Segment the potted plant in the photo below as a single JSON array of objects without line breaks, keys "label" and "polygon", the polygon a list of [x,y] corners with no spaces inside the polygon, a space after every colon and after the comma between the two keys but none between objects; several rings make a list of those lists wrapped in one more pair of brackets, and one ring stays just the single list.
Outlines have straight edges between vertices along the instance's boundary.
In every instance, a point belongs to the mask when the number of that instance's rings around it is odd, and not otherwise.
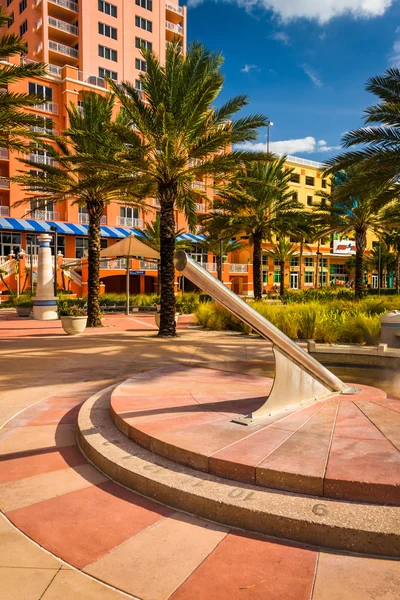
[{"label": "potted plant", "polygon": [[30,317],[33,307],[33,299],[28,296],[20,295],[22,296],[17,297],[14,302],[17,314],[20,317]]},{"label": "potted plant", "polygon": [[83,333],[86,327],[87,323],[87,313],[86,308],[74,305],[69,306],[64,306],[59,309],[58,313],[61,320],[62,326],[65,332],[70,335],[75,335]]}]

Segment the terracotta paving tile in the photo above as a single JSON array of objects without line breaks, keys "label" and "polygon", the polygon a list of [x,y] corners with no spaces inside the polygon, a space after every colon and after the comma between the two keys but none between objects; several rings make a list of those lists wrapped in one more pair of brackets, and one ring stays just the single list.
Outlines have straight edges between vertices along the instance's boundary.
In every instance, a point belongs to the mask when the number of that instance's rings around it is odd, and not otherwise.
[{"label": "terracotta paving tile", "polygon": [[79,450],[76,445],[57,449],[55,448],[48,449],[43,452],[37,453],[33,450],[31,455],[7,459],[9,460],[0,460],[0,483],[17,480],[70,467],[73,467],[87,463],[87,461]]},{"label": "terracotta paving tile", "polygon": [[188,515],[175,513],[137,536],[132,538],[97,561],[86,567],[85,571],[144,600],[166,600],[216,547],[226,535],[228,530],[220,526],[202,521]]},{"label": "terracotta paving tile", "polygon": [[75,434],[76,430],[76,425],[68,424],[63,425],[49,425],[33,427],[19,427],[1,430],[0,435],[0,455],[20,453],[24,456],[27,451],[54,447],[62,447],[74,445],[76,442]]},{"label": "terracotta paving tile", "polygon": [[43,596],[43,600],[123,600],[127,597],[117,591],[109,588],[101,583],[90,578],[82,573],[71,569],[69,570],[61,569],[57,574]]},{"label": "terracotta paving tile", "polygon": [[291,414],[281,419],[272,425],[272,427],[278,429],[291,432],[295,432],[301,427],[312,417],[320,411],[325,405],[332,400],[321,400],[311,405],[298,410]]},{"label": "terracotta paving tile", "polygon": [[24,536],[12,525],[3,517],[0,517],[0,567],[23,567],[27,569],[32,568],[58,569],[61,563],[52,556],[41,549]]},{"label": "terracotta paving tile", "polygon": [[166,420],[142,423],[136,425],[136,428],[145,433],[155,438],[159,433],[168,432],[180,431],[184,428],[188,427],[190,428],[197,425],[227,418],[220,414],[213,412],[196,412],[197,413],[182,416],[172,417]]},{"label": "terracotta paving tile", "polygon": [[392,398],[388,399],[384,399],[382,400],[378,399],[374,399],[370,401],[378,405],[383,406],[391,410],[398,412],[400,412],[400,399],[395,399]]},{"label": "terracotta paving tile", "polygon": [[384,436],[379,431],[363,413],[358,407],[358,402],[344,402],[340,403],[334,431],[334,439],[341,438],[383,440]]},{"label": "terracotta paving tile", "polygon": [[[336,438],[333,439],[327,467],[324,487],[325,495],[346,499],[355,499],[376,502],[400,503],[400,454],[388,440],[368,440]],[[397,486],[387,488],[384,486]]]},{"label": "terracotta paving tile", "polygon": [[76,422],[77,415],[84,398],[77,398],[55,397],[54,396],[45,399],[26,410],[7,423],[7,428],[16,427],[38,425],[47,425],[56,424],[60,422],[64,424]]},{"label": "terracotta paving tile", "polygon": [[315,586],[312,600],[398,600],[400,593],[400,563],[395,561],[328,554],[321,553],[319,557]]},{"label": "terracotta paving tile", "polygon": [[400,451],[400,413],[376,404],[369,402],[361,402],[357,402],[357,405],[366,416],[395,447]]},{"label": "terracotta paving tile", "polygon": [[197,404],[193,398],[189,395],[171,395],[161,396],[157,394],[150,395],[146,395],[124,396],[125,397],[116,396],[111,399],[111,404],[114,411],[118,414],[124,413],[127,416],[138,416],[139,414],[151,414],[156,410],[167,410],[171,407],[188,407],[197,406]]},{"label": "terracotta paving tile", "polygon": [[230,533],[171,597],[171,600],[304,600],[310,599],[315,568],[317,552],[288,545],[281,545],[256,536],[236,533]]},{"label": "terracotta paving tile", "polygon": [[111,482],[107,482],[62,495],[19,510],[12,511],[8,515],[11,521],[26,534],[48,550],[72,565],[81,569],[128,539],[166,516],[170,515],[173,511],[155,503]]},{"label": "terracotta paving tile", "polygon": [[37,600],[41,598],[57,571],[52,569],[36,569],[14,568],[0,567],[0,580],[1,600]]},{"label": "terracotta paving tile", "polygon": [[0,507],[3,512],[13,511],[69,492],[91,486],[104,481],[108,479],[88,463],[74,468],[70,468],[32,476],[19,480],[7,482],[0,484]]}]

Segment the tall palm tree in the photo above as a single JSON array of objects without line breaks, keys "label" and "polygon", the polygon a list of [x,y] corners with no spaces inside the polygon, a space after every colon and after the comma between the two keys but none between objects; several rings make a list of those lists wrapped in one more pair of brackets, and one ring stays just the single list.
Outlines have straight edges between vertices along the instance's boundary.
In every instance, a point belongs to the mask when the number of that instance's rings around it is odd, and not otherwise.
[{"label": "tall palm tree", "polygon": [[222,282],[223,257],[229,253],[241,250],[244,246],[244,244],[238,241],[229,238],[225,239],[217,234],[216,232],[205,232],[205,239],[200,244],[203,249],[213,253],[215,255],[218,278]]},{"label": "tall palm tree", "polygon": [[[139,175],[122,181],[114,171],[107,171],[107,161],[112,161],[117,154],[125,150],[125,146],[111,128],[115,99],[115,95],[102,96],[92,92],[83,96],[80,108],[73,103],[67,109],[70,126],[61,137],[53,137],[54,145],[47,143],[41,144],[48,154],[44,165],[28,160],[20,161],[35,170],[34,174],[23,171],[13,179],[24,186],[25,190],[35,193],[28,199],[45,207],[54,203],[72,200],[72,203],[86,208],[89,222],[88,235],[88,327],[101,327],[101,317],[98,292],[99,286],[100,247],[100,222],[106,205],[112,202],[130,202],[137,205],[143,202],[139,200],[147,191],[146,184],[141,184]],[[124,126],[124,115],[120,112],[115,121],[117,126]],[[102,164],[101,168],[96,166],[96,161]]]},{"label": "tall palm tree", "polygon": [[192,43],[186,54],[182,54],[179,42],[167,46],[165,66],[151,51],[141,49],[146,63],[146,73],[140,73],[141,92],[126,82],[119,86],[109,82],[129,117],[131,128],[119,129],[122,140],[130,146],[115,164],[116,172],[123,168],[129,174],[140,173],[147,177],[153,187],[151,195],[159,200],[160,206],[161,304],[159,336],[168,337],[176,335],[174,314],[175,310],[174,275],[175,219],[174,210],[179,209],[185,212],[190,229],[194,228],[196,222],[195,205],[203,194],[194,185],[195,180],[211,177],[223,179],[250,157],[251,152],[236,150],[230,151],[233,144],[256,139],[258,128],[266,125],[266,118],[261,115],[249,116],[234,120],[235,114],[248,103],[247,96],[237,96],[218,108],[213,107],[223,87],[224,79],[221,70],[223,59],[220,53],[211,53],[199,43]]},{"label": "tall palm tree", "polygon": [[204,225],[221,231],[223,235],[239,233],[248,235],[253,249],[253,280],[254,296],[257,300],[262,298],[262,244],[264,240],[272,240],[273,236],[284,229],[289,230],[293,227],[293,221],[303,208],[290,188],[290,181],[292,170],[285,168],[285,157],[267,162],[254,162],[246,164],[238,173],[233,181],[221,186],[218,192],[219,199],[214,202],[213,209],[203,220]]},{"label": "tall palm tree", "polygon": [[[31,107],[35,104],[44,102],[43,98],[30,94],[6,91],[0,93],[0,147],[5,147],[14,150],[26,150],[27,144],[21,138],[32,137],[29,126],[37,124],[35,115],[24,112],[25,108]],[[18,65],[1,62],[0,67],[0,88],[5,88],[9,85],[27,78],[43,76],[46,71],[45,63],[23,63]],[[16,55],[21,55],[27,50],[27,45],[23,37],[13,34],[5,34],[0,37],[0,61],[7,61],[8,57]],[[8,23],[8,17],[3,5],[0,9],[0,28],[4,28]]]},{"label": "tall palm tree", "polygon": [[299,253],[295,246],[291,243],[289,239],[285,238],[284,236],[280,236],[273,248],[266,251],[266,254],[275,261],[279,261],[280,269],[280,293],[281,299],[284,295],[285,291],[285,264],[290,261],[291,258],[298,255]]}]

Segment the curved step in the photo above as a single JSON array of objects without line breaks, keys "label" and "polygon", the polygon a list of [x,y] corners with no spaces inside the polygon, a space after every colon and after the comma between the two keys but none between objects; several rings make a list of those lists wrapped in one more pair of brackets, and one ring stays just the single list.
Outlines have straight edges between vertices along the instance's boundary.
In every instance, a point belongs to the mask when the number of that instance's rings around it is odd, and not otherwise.
[{"label": "curved step", "polygon": [[155,455],[131,441],[115,427],[110,418],[110,390],[97,394],[85,402],[79,413],[77,434],[79,446],[87,458],[102,472],[117,482],[159,502],[209,520],[254,532],[324,548],[390,557],[400,557],[400,509],[396,507],[369,505],[330,500],[267,489],[226,480],[210,474],[198,472]]}]

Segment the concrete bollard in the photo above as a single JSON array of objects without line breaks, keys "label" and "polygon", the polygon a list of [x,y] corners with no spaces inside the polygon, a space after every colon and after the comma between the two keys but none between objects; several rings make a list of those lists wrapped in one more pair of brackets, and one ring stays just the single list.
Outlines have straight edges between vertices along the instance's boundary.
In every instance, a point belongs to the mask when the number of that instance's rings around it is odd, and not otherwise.
[{"label": "concrete bollard", "polygon": [[387,344],[388,347],[395,348],[400,348],[400,310],[393,310],[386,314],[381,316],[380,319],[382,327],[381,329],[380,344]]},{"label": "concrete bollard", "polygon": [[50,246],[51,236],[47,234],[42,234],[37,237],[39,244],[37,275],[37,285],[36,296],[33,300],[33,319],[46,321],[58,319],[57,310],[57,299],[54,295],[53,270],[53,263]]}]

